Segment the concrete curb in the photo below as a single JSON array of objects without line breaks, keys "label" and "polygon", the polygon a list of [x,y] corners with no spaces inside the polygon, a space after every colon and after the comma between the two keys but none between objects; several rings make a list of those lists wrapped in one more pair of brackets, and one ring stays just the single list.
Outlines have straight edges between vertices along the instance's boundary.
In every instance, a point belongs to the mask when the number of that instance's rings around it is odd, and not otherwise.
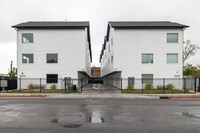
[{"label": "concrete curb", "polygon": [[85,99],[90,98],[103,99],[107,98],[118,99],[157,99],[160,98],[156,96],[152,96],[142,95],[135,94],[129,95],[131,94],[112,93],[75,93],[67,94],[53,93],[49,94],[49,93],[38,94],[34,93],[30,94],[24,93],[1,93],[0,96],[0,98],[7,98],[5,97],[11,98],[11,97],[15,98],[32,97],[38,97],[55,98],[72,99]]},{"label": "concrete curb", "polygon": [[0,95],[0,98],[44,98],[48,96],[45,95]]},{"label": "concrete curb", "polygon": [[160,97],[160,99],[167,99],[180,98],[200,98],[200,94],[198,93],[196,94],[150,94],[148,95]]},{"label": "concrete curb", "polygon": [[198,95],[189,95],[187,96],[169,96],[170,99],[177,98],[200,98],[200,96]]},{"label": "concrete curb", "polygon": [[106,96],[108,95],[102,96],[104,95],[100,96],[102,95],[88,95],[74,96],[75,95],[71,96],[52,96],[48,95],[47,98],[57,98],[72,99],[79,99],[77,98],[86,99],[94,98],[97,99],[159,99],[159,97],[144,96],[112,96],[114,95],[110,96]]}]

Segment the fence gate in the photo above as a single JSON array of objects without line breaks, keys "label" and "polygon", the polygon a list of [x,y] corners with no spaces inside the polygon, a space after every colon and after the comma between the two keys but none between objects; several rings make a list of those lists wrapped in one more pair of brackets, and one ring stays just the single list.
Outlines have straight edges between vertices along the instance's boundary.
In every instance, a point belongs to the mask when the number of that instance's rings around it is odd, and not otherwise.
[{"label": "fence gate", "polygon": [[85,93],[86,92],[90,93],[94,92],[98,92],[102,93],[102,88],[103,80],[100,78],[89,78],[88,81],[88,85],[83,89]]}]

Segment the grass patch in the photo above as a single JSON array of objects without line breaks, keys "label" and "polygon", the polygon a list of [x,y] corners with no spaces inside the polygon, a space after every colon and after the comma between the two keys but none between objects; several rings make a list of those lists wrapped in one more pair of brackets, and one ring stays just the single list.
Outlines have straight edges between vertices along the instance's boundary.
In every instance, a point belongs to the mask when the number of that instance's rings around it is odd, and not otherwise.
[{"label": "grass patch", "polygon": [[[70,90],[57,89],[53,90],[49,89],[43,89],[42,88],[41,93],[80,93],[81,92],[77,90],[76,92],[74,92],[74,91],[70,89]],[[40,89],[23,89],[22,88],[21,93],[40,93]],[[5,93],[20,93],[20,90],[8,90],[10,91],[5,91]]]},{"label": "grass patch", "polygon": [[[163,94],[163,90],[158,89],[154,89],[150,90],[144,89],[142,93],[142,89],[125,89],[127,90],[122,90],[122,93],[128,93],[132,94],[130,93],[139,94]],[[173,89],[171,90],[164,90],[164,93],[167,94],[179,94],[184,93],[189,93],[189,90],[186,90],[186,92],[183,91],[185,90],[181,90]]]},{"label": "grass patch", "polygon": [[63,93],[80,93],[80,91],[76,90],[76,92],[72,91],[74,90],[68,89],[70,90],[64,90]]}]

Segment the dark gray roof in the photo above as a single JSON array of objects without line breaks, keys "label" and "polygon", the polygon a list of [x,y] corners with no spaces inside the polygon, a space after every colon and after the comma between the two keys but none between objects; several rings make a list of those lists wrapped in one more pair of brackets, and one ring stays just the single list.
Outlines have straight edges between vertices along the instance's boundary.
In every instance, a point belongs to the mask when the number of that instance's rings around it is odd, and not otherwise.
[{"label": "dark gray roof", "polygon": [[180,29],[189,27],[190,26],[180,24],[178,23],[167,21],[111,21],[108,23],[112,26],[110,27],[117,28],[139,28],[137,29],[142,28],[155,28],[157,29],[162,28],[162,29],[166,28],[169,29],[167,28],[174,29]]},{"label": "dark gray roof", "polygon": [[68,21],[30,21],[28,22],[22,23],[12,26],[12,28],[23,29],[82,29],[87,28],[88,39],[89,45],[90,55],[91,63],[92,61],[92,51],[91,47],[90,30],[89,21],[76,22]]},{"label": "dark gray roof", "polygon": [[89,26],[89,22],[87,21],[80,22],[64,21],[31,21],[23,23],[22,23],[12,26],[13,28],[24,29],[30,29],[28,28],[32,29],[34,28],[47,29],[45,28],[50,29],[54,29],[55,27],[55,29],[59,28],[57,29],[62,28],[62,29],[65,28],[84,28]]}]

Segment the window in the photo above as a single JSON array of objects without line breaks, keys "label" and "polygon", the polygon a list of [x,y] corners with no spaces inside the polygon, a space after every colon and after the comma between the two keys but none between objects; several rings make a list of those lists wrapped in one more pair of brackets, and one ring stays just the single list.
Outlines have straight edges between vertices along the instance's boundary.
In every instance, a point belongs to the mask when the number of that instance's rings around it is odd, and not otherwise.
[{"label": "window", "polygon": [[178,54],[167,54],[167,63],[178,63]]},{"label": "window", "polygon": [[167,43],[178,43],[178,33],[167,33]]},{"label": "window", "polygon": [[145,84],[149,83],[153,83],[153,74],[142,74],[142,83]]},{"label": "window", "polygon": [[153,54],[142,54],[142,63],[151,63],[152,65],[153,61]]},{"label": "window", "polygon": [[113,37],[111,40],[111,45],[113,45]]},{"label": "window", "polygon": [[22,43],[33,43],[33,33],[22,33]]},{"label": "window", "polygon": [[135,81],[134,82],[135,78],[133,77],[128,77],[128,84],[130,85],[134,85]]},{"label": "window", "polygon": [[94,76],[96,75],[96,71],[95,70],[91,70],[91,75]]},{"label": "window", "polygon": [[47,63],[58,63],[58,54],[47,54]]},{"label": "window", "polygon": [[111,62],[113,65],[113,55],[111,58]]},{"label": "window", "polygon": [[47,83],[58,83],[58,75],[56,74],[47,74]]},{"label": "window", "polygon": [[26,64],[33,63],[34,59],[33,61],[33,54],[22,54],[22,63]]},{"label": "window", "polygon": [[110,45],[108,45],[109,49],[109,53],[110,51]]}]

